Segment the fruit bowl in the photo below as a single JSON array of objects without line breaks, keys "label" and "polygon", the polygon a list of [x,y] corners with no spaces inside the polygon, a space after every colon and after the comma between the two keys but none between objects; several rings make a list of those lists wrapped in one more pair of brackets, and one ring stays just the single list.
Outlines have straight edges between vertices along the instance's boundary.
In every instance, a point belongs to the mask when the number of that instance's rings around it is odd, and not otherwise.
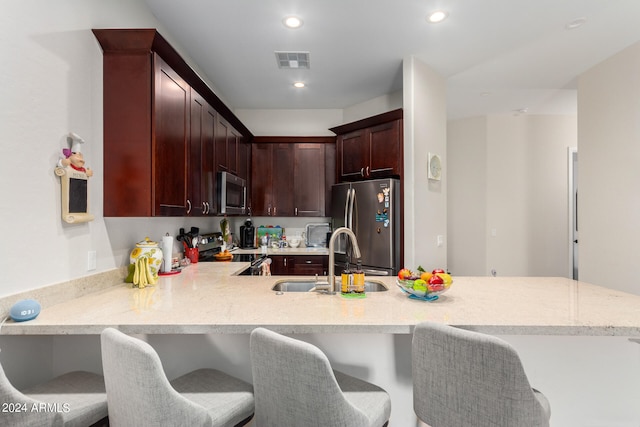
[{"label": "fruit bowl", "polygon": [[442,284],[442,289],[434,290],[429,290],[429,285],[425,286],[418,286],[418,289],[414,288],[414,284],[415,280],[404,280],[397,278],[396,282],[399,288],[404,292],[408,294],[410,298],[415,299],[427,301],[434,301],[438,299],[440,294],[445,293],[450,288],[452,283],[450,282],[447,284]]}]

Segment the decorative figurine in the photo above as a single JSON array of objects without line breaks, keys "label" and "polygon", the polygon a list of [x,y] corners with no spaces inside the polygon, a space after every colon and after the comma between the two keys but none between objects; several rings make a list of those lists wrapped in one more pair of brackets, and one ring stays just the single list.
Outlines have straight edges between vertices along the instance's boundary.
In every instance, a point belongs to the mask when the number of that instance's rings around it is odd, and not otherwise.
[{"label": "decorative figurine", "polygon": [[60,159],[54,173],[61,178],[61,207],[63,220],[68,223],[76,223],[92,221],[95,217],[88,212],[89,205],[88,188],[88,178],[93,175],[93,171],[89,168],[85,168],[85,161],[79,146],[85,142],[81,137],[72,132],[66,137],[71,146],[62,150],[64,158]]}]

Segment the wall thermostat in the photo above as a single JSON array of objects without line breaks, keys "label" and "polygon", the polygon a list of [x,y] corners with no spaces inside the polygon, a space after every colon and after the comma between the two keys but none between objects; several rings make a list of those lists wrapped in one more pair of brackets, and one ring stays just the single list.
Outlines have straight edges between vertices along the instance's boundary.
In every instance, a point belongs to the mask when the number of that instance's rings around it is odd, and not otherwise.
[{"label": "wall thermostat", "polygon": [[428,179],[437,181],[441,180],[442,172],[442,166],[440,156],[436,154],[430,153],[428,155]]}]

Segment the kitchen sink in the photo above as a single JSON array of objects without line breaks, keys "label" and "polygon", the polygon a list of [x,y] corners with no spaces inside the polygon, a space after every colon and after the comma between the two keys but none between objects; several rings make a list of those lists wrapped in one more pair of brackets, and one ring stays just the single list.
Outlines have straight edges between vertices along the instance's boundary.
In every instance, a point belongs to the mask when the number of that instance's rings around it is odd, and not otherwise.
[{"label": "kitchen sink", "polygon": [[[271,289],[278,292],[308,292],[316,286],[316,282],[315,279],[309,279],[289,280],[285,279],[276,281],[276,282]],[[381,281],[365,280],[365,292],[381,292],[389,290]]]}]

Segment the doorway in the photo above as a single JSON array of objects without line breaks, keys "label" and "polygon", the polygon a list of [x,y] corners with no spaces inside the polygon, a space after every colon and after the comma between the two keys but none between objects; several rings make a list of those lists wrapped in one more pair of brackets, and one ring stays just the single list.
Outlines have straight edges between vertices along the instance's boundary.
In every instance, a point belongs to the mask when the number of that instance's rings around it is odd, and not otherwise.
[{"label": "doorway", "polygon": [[578,154],[577,147],[568,147],[568,188],[569,192],[568,196],[569,206],[569,249],[570,271],[570,275],[574,280],[578,280],[579,267],[578,264],[578,250],[579,246],[578,231]]}]

